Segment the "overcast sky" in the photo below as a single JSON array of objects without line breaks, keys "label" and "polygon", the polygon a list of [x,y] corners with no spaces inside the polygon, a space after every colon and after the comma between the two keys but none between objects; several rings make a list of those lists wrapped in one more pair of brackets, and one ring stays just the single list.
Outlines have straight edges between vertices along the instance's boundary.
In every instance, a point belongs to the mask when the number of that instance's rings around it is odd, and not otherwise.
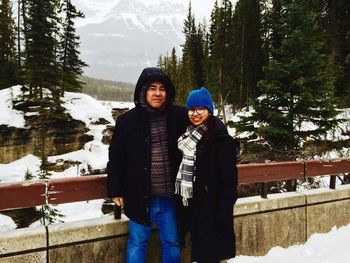
[{"label": "overcast sky", "polygon": [[[208,21],[209,20],[211,11],[214,5],[215,1],[216,0],[192,0],[192,7],[196,17],[197,18],[201,21],[202,19],[202,17],[206,17]],[[189,1],[187,0],[187,1],[185,0],[185,5],[187,9]]]}]

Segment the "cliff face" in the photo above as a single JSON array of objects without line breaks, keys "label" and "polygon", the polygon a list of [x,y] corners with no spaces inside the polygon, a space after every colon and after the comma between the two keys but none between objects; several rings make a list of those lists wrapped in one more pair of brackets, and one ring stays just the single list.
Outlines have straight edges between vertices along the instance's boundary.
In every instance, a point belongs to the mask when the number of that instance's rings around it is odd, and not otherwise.
[{"label": "cliff face", "polygon": [[[81,149],[86,142],[93,140],[93,136],[85,134],[88,130],[83,122],[71,119],[63,119],[61,120],[58,119],[54,120],[49,120],[44,123],[45,135],[45,144],[46,154],[50,156],[62,154]],[[41,140],[41,133],[39,127],[39,120],[33,117],[30,121],[30,128],[25,129],[21,128],[9,127],[5,125],[0,125],[0,163],[9,163],[21,158],[29,154],[37,155],[38,156],[40,152]]]},{"label": "cliff face", "polygon": [[[113,134],[114,129],[114,125],[108,124],[107,126],[106,124],[106,129],[103,130],[103,135],[102,142],[105,144],[109,145],[111,142]],[[128,108],[123,108],[121,109],[117,108],[113,108],[112,111],[112,116],[115,121],[119,116],[123,114],[129,110]]]}]

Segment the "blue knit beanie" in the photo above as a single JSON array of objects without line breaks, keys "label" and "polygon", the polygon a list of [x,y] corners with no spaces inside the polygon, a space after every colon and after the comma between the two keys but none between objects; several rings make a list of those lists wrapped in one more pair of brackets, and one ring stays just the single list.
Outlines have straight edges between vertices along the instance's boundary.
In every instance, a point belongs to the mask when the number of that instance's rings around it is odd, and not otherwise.
[{"label": "blue knit beanie", "polygon": [[187,98],[187,100],[186,109],[189,110],[190,108],[197,107],[203,107],[207,108],[213,115],[214,109],[213,102],[211,94],[206,88],[202,87],[198,90],[195,90],[191,91]]}]

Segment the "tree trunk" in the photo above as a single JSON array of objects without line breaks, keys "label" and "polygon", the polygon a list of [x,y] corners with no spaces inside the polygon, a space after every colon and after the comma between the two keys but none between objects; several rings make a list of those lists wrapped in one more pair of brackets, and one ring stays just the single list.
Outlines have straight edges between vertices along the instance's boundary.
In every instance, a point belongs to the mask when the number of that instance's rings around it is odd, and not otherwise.
[{"label": "tree trunk", "polygon": [[239,102],[242,106],[243,104],[243,84],[244,76],[243,78],[244,70],[244,47],[245,29],[245,25],[243,24],[242,32],[241,43],[241,55],[240,72],[240,97]]}]

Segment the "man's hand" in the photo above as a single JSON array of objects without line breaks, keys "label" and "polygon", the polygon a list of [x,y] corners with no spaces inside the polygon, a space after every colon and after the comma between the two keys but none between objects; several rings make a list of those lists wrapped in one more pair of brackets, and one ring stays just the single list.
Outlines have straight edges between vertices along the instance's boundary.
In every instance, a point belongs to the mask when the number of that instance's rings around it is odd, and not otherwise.
[{"label": "man's hand", "polygon": [[124,205],[124,198],[122,197],[116,197],[112,198],[112,201],[118,206],[123,207]]}]

